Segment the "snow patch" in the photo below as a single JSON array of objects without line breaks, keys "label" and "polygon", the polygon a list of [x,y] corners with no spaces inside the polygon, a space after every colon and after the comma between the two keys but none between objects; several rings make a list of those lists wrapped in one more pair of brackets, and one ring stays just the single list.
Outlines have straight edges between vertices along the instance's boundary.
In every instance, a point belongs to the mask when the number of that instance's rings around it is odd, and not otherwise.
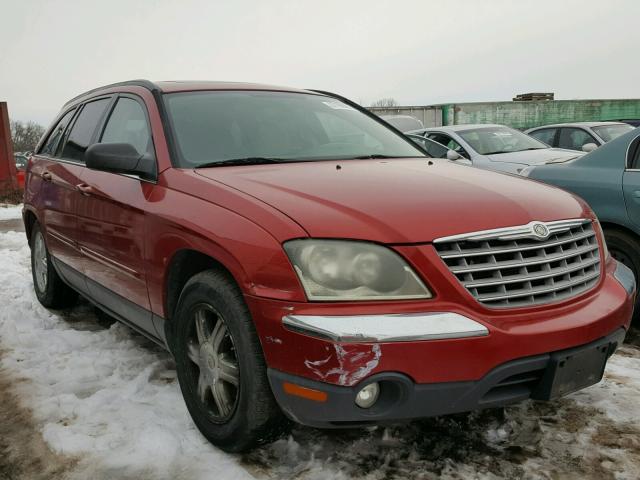
[{"label": "snow patch", "polygon": [[0,221],[7,220],[13,220],[22,218],[22,205],[12,206],[0,204]]},{"label": "snow patch", "polygon": [[182,399],[170,355],[121,324],[115,323],[108,328],[101,328],[90,307],[85,305],[68,313],[54,314],[40,306],[33,292],[29,261],[29,252],[24,233],[9,232],[0,234],[0,322],[0,348],[5,350],[0,365],[16,376],[30,381],[17,383],[16,388],[25,405],[31,408],[45,440],[53,451],[80,458],[80,478],[136,478],[143,473],[153,479],[197,479],[201,478],[240,479],[253,478],[239,465],[237,457],[221,452],[206,441],[192,423]]}]

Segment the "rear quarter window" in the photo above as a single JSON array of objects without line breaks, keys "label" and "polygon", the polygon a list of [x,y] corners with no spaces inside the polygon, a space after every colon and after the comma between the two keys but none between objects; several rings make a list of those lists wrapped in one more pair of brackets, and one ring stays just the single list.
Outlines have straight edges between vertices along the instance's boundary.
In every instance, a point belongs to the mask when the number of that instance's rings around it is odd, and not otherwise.
[{"label": "rear quarter window", "polygon": [[109,97],[86,103],[74,123],[62,152],[62,158],[84,162],[84,154],[86,150],[90,145],[94,137],[97,127],[100,122],[111,99]]}]

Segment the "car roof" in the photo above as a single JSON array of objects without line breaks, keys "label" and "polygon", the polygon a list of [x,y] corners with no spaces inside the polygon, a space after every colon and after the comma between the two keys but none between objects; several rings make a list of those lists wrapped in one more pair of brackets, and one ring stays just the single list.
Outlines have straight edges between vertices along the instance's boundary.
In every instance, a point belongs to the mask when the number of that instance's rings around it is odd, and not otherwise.
[{"label": "car roof", "polygon": [[490,127],[501,127],[512,128],[505,125],[495,124],[460,124],[456,125],[451,125],[436,127],[430,127],[419,130],[424,131],[452,131],[461,131],[471,129]]},{"label": "car roof", "polygon": [[65,106],[82,100],[90,96],[99,94],[104,91],[118,87],[129,86],[144,87],[152,92],[165,93],[171,93],[193,91],[232,90],[254,90],[313,94],[317,95],[322,93],[308,90],[264,84],[242,82],[220,81],[159,81],[153,82],[148,80],[141,79],[115,83],[99,87],[83,93],[68,101]]},{"label": "car roof", "polygon": [[597,122],[591,121],[593,122],[578,122],[564,123],[545,125],[532,128],[527,131],[534,130],[544,128],[571,127],[592,127],[612,125],[625,125],[625,122],[611,121],[603,121]]}]

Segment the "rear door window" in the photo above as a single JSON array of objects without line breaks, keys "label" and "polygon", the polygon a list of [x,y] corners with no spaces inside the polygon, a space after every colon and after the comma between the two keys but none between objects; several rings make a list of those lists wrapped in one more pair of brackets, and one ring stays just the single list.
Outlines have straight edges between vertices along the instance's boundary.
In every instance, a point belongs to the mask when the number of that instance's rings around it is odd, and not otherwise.
[{"label": "rear door window", "polygon": [[557,131],[554,127],[550,129],[543,129],[539,130],[529,133],[529,135],[546,144],[552,147],[554,146],[554,142]]},{"label": "rear door window", "polygon": [[117,102],[108,120],[101,139],[100,143],[128,143],[135,147],[139,154],[144,154],[153,150],[151,134],[144,108],[138,101],[125,97],[121,97]]},{"label": "rear door window", "polygon": [[91,144],[95,134],[97,126],[100,122],[111,99],[109,97],[86,103],[78,116],[69,134],[62,152],[62,157],[66,159],[73,160],[84,163],[84,154],[86,150]]},{"label": "rear door window", "polygon": [[54,156],[58,145],[62,138],[65,130],[73,115],[75,108],[65,114],[59,121],[50,134],[46,142],[43,146],[38,153],[42,155]]},{"label": "rear door window", "polygon": [[587,131],[577,128],[561,128],[558,144],[558,147],[573,150],[582,151],[583,145],[590,143],[598,144],[594,137],[590,135]]}]

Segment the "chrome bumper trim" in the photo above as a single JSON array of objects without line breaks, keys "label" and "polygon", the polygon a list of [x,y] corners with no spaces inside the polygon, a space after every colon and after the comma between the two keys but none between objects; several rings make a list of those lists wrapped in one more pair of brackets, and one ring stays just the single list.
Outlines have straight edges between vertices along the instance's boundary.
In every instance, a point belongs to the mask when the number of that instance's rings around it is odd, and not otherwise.
[{"label": "chrome bumper trim", "polygon": [[436,313],[336,316],[288,315],[282,318],[283,326],[289,330],[331,341],[347,343],[362,343],[403,342],[485,336],[490,332],[485,326],[464,316],[449,312]]}]

